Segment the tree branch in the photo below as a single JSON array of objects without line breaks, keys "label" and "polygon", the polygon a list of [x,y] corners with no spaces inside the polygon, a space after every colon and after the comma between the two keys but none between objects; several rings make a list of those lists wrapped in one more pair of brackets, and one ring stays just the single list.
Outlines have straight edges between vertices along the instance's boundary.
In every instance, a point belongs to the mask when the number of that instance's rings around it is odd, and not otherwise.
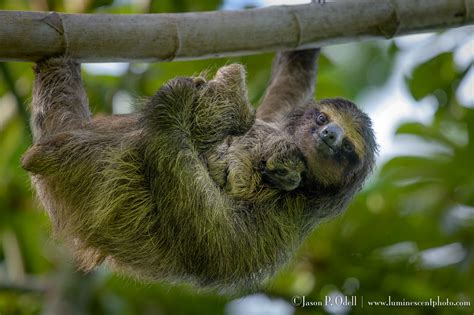
[{"label": "tree branch", "polygon": [[82,62],[127,61],[152,61],[200,58],[248,54],[265,51],[301,49],[375,38],[390,38],[400,35],[430,31],[450,27],[455,27],[474,23],[474,0],[369,0],[353,2],[343,1],[320,4],[315,3],[295,6],[276,6],[250,10],[171,14],[145,14],[123,15],[101,14],[68,14],[37,12],[0,11],[0,60],[34,61],[53,55],[66,54]]}]

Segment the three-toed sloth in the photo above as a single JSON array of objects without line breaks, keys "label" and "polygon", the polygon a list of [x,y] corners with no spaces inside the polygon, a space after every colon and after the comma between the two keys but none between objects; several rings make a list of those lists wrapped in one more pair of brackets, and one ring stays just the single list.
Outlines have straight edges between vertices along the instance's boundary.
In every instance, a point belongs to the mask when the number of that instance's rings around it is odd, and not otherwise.
[{"label": "three-toed sloth", "polygon": [[202,78],[175,78],[163,86],[139,112],[92,119],[80,74],[80,65],[66,58],[53,58],[37,63],[32,104],[32,124],[34,143],[21,160],[23,167],[30,172],[40,200],[50,217],[56,232],[67,241],[83,268],[90,269],[105,260],[116,269],[139,278],[172,282],[183,281],[206,287],[235,288],[255,286],[286,263],[305,237],[321,220],[340,213],[359,189],[374,165],[376,145],[370,119],[351,102],[341,99],[312,100],[318,50],[279,53],[274,64],[272,80],[261,105],[255,114],[248,100],[243,66],[233,64],[219,69],[215,77],[208,81]]}]

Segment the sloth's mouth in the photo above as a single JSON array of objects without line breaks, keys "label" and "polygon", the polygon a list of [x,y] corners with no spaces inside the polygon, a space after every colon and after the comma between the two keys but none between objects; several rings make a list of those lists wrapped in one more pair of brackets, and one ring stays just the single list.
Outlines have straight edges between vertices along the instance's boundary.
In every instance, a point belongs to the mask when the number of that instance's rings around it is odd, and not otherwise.
[{"label": "sloth's mouth", "polygon": [[335,147],[330,144],[325,140],[323,138],[316,130],[315,128],[311,130],[314,141],[314,146],[317,152],[321,154],[325,155],[328,157],[333,156],[336,152],[337,151]]},{"label": "sloth's mouth", "polygon": [[327,143],[322,137],[318,136],[321,144],[322,142],[325,146],[327,150],[328,149],[330,153],[334,153],[336,151],[334,147]]}]

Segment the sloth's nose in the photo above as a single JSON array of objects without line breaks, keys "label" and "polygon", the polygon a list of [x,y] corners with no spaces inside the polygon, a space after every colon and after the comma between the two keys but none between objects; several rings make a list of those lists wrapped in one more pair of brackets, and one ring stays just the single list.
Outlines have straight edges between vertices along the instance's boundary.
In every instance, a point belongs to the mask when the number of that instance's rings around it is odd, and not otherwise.
[{"label": "sloth's nose", "polygon": [[321,130],[320,135],[323,140],[329,145],[333,147],[336,147],[340,145],[342,141],[344,133],[343,129],[337,124],[335,123],[330,123],[327,125]]}]

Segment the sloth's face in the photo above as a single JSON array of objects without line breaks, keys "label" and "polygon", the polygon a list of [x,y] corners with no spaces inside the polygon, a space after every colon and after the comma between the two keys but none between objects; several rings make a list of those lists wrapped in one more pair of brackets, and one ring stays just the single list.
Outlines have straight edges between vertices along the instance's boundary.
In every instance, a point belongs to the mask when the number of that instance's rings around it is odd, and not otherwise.
[{"label": "sloth's face", "polygon": [[327,185],[336,185],[341,183],[354,174],[361,168],[364,159],[365,143],[363,136],[358,130],[361,128],[351,115],[342,108],[338,107],[333,104],[324,104],[316,103],[304,112],[301,122],[295,132],[295,138],[308,163],[308,167],[310,172],[317,181]]},{"label": "sloth's face", "polygon": [[303,174],[305,171],[305,164],[303,158],[297,149],[295,150],[289,150],[273,154],[267,161],[260,161],[260,171],[264,182],[271,187],[287,191],[291,191],[297,188],[301,183]]}]

